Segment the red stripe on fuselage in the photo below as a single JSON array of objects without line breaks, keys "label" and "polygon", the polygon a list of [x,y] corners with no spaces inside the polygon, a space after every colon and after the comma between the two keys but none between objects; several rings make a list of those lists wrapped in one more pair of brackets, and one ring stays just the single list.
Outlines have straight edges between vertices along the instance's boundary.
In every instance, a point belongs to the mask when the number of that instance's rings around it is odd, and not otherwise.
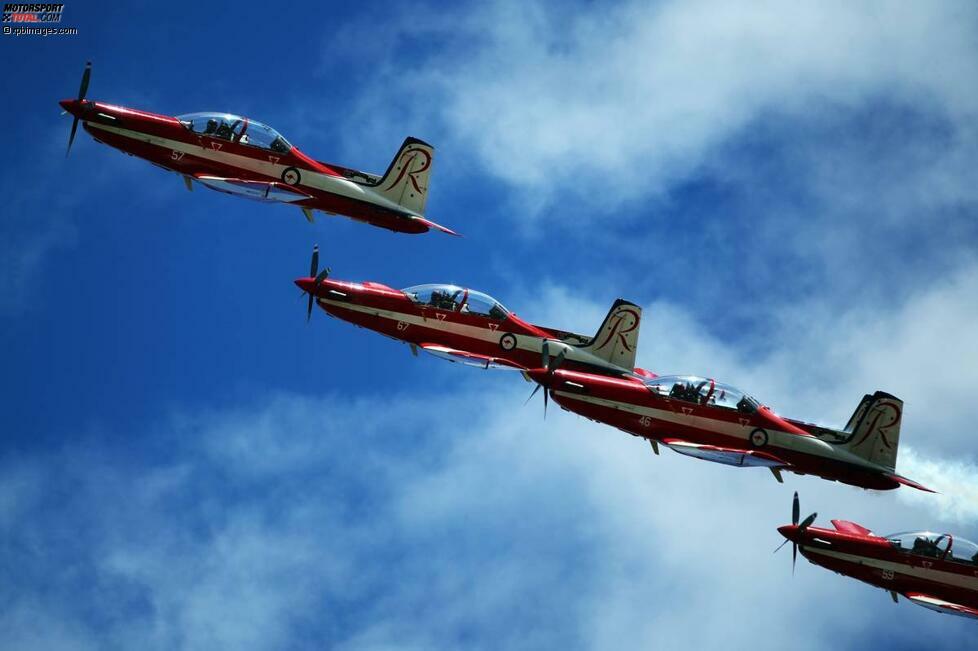
[{"label": "red stripe on fuselage", "polygon": [[[538,368],[541,362],[540,349],[530,350],[518,346],[511,348],[512,335],[537,339],[551,339],[550,334],[535,325],[526,322],[511,313],[503,320],[490,319],[481,315],[444,310],[414,303],[401,292],[382,285],[347,283],[327,281],[320,286],[318,296],[341,303],[320,303],[321,307],[333,316],[399,340],[415,344],[437,344],[445,347],[489,357],[500,358],[524,368]],[[451,331],[452,326],[463,326],[477,330],[481,337],[473,337],[458,331]],[[568,358],[564,363],[567,367],[585,370],[584,366]],[[343,297],[330,294],[330,289],[347,294]],[[370,310],[386,311],[390,315],[382,315]]]},{"label": "red stripe on fuselage", "polygon": [[[177,173],[190,176],[209,175],[246,180],[282,182],[282,178],[267,175],[226,162],[195,155],[192,148],[200,147],[201,151],[216,152],[241,156],[257,161],[296,168],[302,174],[306,172],[341,177],[338,172],[309,157],[295,147],[285,154],[195,133],[187,129],[177,118],[96,102],[86,104],[79,114],[85,122],[83,127],[98,141]],[[298,188],[313,197],[292,205],[338,214],[397,232],[410,233],[423,233],[429,230],[426,225],[397,212],[370,202],[336,194],[300,183]],[[172,148],[100,129],[88,122],[133,131],[146,136],[170,140],[185,145],[188,151],[175,152]],[[111,116],[116,119],[100,117],[99,112]]]},{"label": "red stripe on fuselage", "polygon": [[[832,530],[812,527],[804,531],[801,552],[812,563],[881,588],[901,593],[920,592],[969,607],[978,608],[978,566],[967,563],[919,557],[895,548],[885,538],[847,533]],[[943,572],[962,577],[974,578],[976,589],[944,583],[935,572]],[[819,549],[858,557],[854,559],[837,558],[817,552]],[[867,563],[877,561],[888,564],[886,568],[873,567]],[[930,576],[924,577],[913,574],[915,570],[919,573],[922,569]],[[832,543],[827,546],[812,539],[826,540]],[[922,563],[931,563],[926,568]]]},{"label": "red stripe on fuselage", "polygon": [[[561,370],[557,372],[553,390],[574,393],[574,389],[561,383],[566,380],[584,386],[586,392],[581,399],[566,395],[553,395],[556,402],[569,410],[596,421],[607,424],[635,435],[658,440],[669,437],[694,443],[748,451],[755,449],[749,445],[748,435],[756,429],[763,429],[771,436],[798,436],[814,438],[809,434],[789,424],[768,409],[762,408],[749,415],[736,410],[705,406],[653,394],[641,381],[597,376]],[[789,470],[804,474],[810,474],[866,488],[885,490],[896,488],[899,484],[879,473],[841,461],[771,444],[758,449],[767,451],[790,464]],[[614,403],[661,411],[671,415],[671,421],[617,408]],[[710,421],[726,427],[735,426],[742,437],[708,428]],[[594,404],[583,398],[595,398],[610,401],[611,405]]]}]

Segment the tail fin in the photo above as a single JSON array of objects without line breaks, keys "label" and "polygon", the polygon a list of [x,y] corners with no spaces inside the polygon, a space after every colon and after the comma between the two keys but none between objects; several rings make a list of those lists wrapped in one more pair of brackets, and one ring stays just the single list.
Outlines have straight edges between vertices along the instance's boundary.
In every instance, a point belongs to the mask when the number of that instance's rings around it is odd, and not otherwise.
[{"label": "tail fin", "polygon": [[416,138],[407,137],[385,173],[375,188],[379,193],[403,207],[406,211],[420,216],[424,216],[429,181],[434,152],[434,147]]},{"label": "tail fin", "polygon": [[845,447],[849,452],[894,471],[896,463],[903,406],[903,401],[885,392],[878,391],[871,395],[865,396],[849,420],[845,430],[850,435]]},{"label": "tail fin", "polygon": [[594,337],[584,348],[592,354],[616,365],[632,371],[635,366],[635,362],[642,310],[639,306],[619,298],[613,305]]}]

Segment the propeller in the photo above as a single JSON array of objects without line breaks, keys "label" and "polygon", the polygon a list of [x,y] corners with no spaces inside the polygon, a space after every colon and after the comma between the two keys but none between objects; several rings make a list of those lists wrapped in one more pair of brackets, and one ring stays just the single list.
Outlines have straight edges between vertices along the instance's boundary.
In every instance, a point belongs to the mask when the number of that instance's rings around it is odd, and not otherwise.
[{"label": "propeller", "polygon": [[[81,101],[85,99],[90,81],[91,71],[91,62],[88,61],[83,72],[79,89],[77,100]],[[76,115],[73,120],[71,131],[66,152],[66,159],[70,151],[76,134],[78,123],[80,118]]]},{"label": "propeller", "polygon": [[[796,535],[801,533],[811,526],[817,517],[817,513],[813,513],[808,516],[799,524],[800,510],[800,504],[797,490],[794,494],[792,506],[792,525],[797,526]],[[793,545],[792,572],[794,574],[798,550],[798,545],[797,541],[792,541]],[[776,553],[790,540],[787,538],[776,549],[774,553]]]},{"label": "propeller", "polygon": [[319,246],[315,245],[312,254],[309,277],[314,278],[313,290],[308,292],[307,317],[307,322],[310,320],[314,301],[319,287],[324,280],[328,278],[330,272],[330,268],[326,268],[321,271],[318,270],[319,262]]},{"label": "propeller", "polygon": [[[547,383],[563,362],[566,355],[566,349],[562,349],[556,357],[551,357],[549,347],[549,340],[544,340],[542,347],[542,367],[547,370]],[[544,384],[539,382],[523,405],[528,404]],[[548,391],[545,390],[543,395],[544,399],[544,418],[546,418],[548,403]]]}]

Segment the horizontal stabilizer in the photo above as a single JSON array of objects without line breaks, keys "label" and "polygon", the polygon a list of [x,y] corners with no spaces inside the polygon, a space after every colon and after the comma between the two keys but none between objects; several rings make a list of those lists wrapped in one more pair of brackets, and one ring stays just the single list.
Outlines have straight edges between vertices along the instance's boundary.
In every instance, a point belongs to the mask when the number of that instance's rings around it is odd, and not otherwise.
[{"label": "horizontal stabilizer", "polygon": [[284,183],[259,181],[199,175],[193,178],[210,189],[251,199],[266,202],[272,202],[291,203],[311,199],[310,195],[304,193]]},{"label": "horizontal stabilizer", "polygon": [[437,357],[448,361],[485,369],[524,370],[524,367],[503,359],[455,349],[432,343],[423,343],[419,346],[425,351]]},{"label": "horizontal stabilizer", "polygon": [[885,475],[889,478],[903,485],[911,487],[926,492],[933,493],[937,493],[937,491],[926,487],[910,479],[894,473]]},{"label": "horizontal stabilizer", "polygon": [[678,453],[700,459],[737,467],[788,467],[789,464],[775,456],[759,450],[740,450],[693,443],[676,439],[663,439],[663,443]]},{"label": "horizontal stabilizer", "polygon": [[911,601],[916,604],[941,613],[961,616],[978,619],[978,609],[965,606],[920,593],[909,592],[903,595]]},{"label": "horizontal stabilizer", "polygon": [[454,236],[461,237],[460,234],[450,229],[425,218],[418,216],[412,216],[411,218],[425,225],[430,229],[435,229]]}]

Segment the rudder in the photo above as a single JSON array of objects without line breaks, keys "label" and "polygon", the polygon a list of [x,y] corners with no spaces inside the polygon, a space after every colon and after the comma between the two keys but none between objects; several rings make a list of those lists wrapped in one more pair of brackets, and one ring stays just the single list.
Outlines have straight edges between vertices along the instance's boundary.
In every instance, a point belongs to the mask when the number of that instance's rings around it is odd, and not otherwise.
[{"label": "rudder", "polygon": [[398,204],[408,212],[420,216],[424,215],[430,175],[435,148],[418,138],[407,137],[385,173],[376,186],[376,190],[388,199]]},{"label": "rudder", "polygon": [[894,470],[896,463],[903,407],[903,401],[888,393],[878,391],[871,395],[866,395],[849,420],[845,431],[851,434],[845,447],[848,451],[878,465]]},{"label": "rudder", "polygon": [[635,367],[635,363],[642,310],[639,306],[623,299],[618,299],[612,306],[593,339],[584,348],[591,354],[630,371]]}]

